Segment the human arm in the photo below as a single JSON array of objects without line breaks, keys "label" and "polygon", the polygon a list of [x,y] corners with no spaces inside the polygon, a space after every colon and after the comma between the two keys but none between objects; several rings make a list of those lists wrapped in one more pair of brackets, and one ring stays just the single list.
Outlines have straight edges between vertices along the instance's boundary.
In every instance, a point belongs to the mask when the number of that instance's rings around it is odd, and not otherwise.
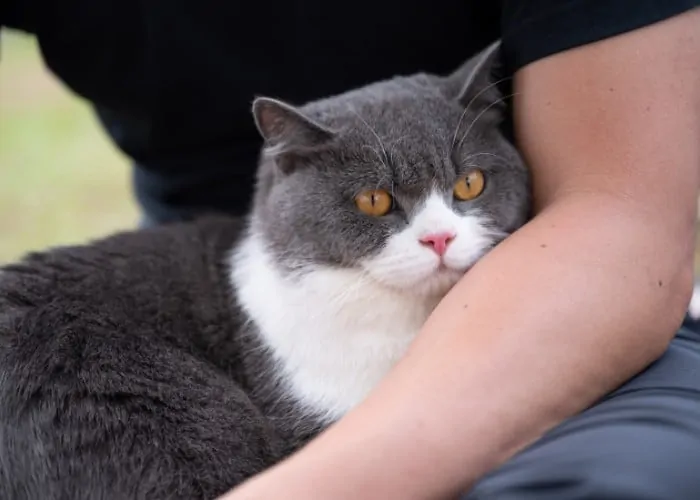
[{"label": "human arm", "polygon": [[480,477],[569,416],[581,411],[653,361],[663,352],[681,320],[691,293],[694,224],[700,172],[700,14],[695,10],[651,26],[552,56],[527,66],[516,75],[516,127],[520,146],[533,169],[537,213],[533,220],[478,263],[437,308],[406,357],[365,402],[294,457],[236,490],[230,498],[271,498],[282,492],[286,498],[441,498],[466,489]]}]

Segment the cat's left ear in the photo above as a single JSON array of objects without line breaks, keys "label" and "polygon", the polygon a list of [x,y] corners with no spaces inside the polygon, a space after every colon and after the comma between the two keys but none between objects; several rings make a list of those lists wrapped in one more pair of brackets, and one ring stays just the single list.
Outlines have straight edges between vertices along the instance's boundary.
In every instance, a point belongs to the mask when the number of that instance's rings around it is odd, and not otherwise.
[{"label": "cat's left ear", "polygon": [[459,101],[462,106],[483,109],[490,106],[498,111],[503,111],[505,107],[504,98],[501,86],[504,80],[504,67],[502,62],[500,41],[496,41],[472,58],[467,61],[454,72],[446,78],[445,85],[446,92],[449,98]]},{"label": "cat's left ear", "polygon": [[252,110],[257,128],[265,142],[266,152],[272,156],[279,157],[287,155],[300,154],[314,150],[332,140],[336,136],[333,132],[305,115],[295,107],[275,99],[264,97],[254,99]]}]

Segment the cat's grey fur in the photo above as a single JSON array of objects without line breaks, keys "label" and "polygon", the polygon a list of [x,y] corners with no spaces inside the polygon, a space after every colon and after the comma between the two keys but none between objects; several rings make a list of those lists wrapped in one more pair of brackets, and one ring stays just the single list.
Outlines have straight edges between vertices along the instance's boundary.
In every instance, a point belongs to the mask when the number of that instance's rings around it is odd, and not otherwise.
[{"label": "cat's grey fur", "polygon": [[[248,316],[237,297],[237,283],[230,273],[232,254],[253,233],[262,240],[282,275],[304,275],[318,266],[349,269],[380,251],[389,236],[404,227],[428,189],[451,191],[455,177],[474,154],[488,177],[485,193],[473,202],[455,203],[454,211],[478,210],[493,225],[494,243],[526,221],[529,200],[526,169],[513,147],[497,129],[506,111],[491,72],[499,54],[495,45],[447,78],[425,75],[397,78],[295,109],[268,98],[255,101],[254,116],[266,141],[252,214],[246,221],[216,215],[193,222],[116,235],[88,245],[55,249],[31,255],[0,270],[0,498],[10,500],[211,499],[286,456],[323,428],[330,419],[298,401],[277,372],[279,364],[259,333],[258,318]],[[356,212],[351,197],[359,190],[390,182],[398,205],[393,213],[376,220]]]}]

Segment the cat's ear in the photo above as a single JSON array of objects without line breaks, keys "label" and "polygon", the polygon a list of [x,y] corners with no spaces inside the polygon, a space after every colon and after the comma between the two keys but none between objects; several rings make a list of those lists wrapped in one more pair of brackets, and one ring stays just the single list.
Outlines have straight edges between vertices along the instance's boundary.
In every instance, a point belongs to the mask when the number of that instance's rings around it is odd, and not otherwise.
[{"label": "cat's ear", "polygon": [[504,81],[503,74],[504,74],[501,53],[501,44],[498,40],[467,61],[454,72],[446,78],[446,92],[449,98],[459,101],[462,106],[484,109],[489,106],[503,112],[505,108],[504,98],[501,85]]},{"label": "cat's ear", "polygon": [[[293,155],[300,155],[305,152],[312,151],[332,140],[335,134],[322,125],[312,120],[295,107],[275,99],[264,97],[259,97],[254,100],[252,108],[254,119],[258,130],[265,142],[265,153],[271,156],[278,157]],[[280,162],[285,164],[290,162]]]}]

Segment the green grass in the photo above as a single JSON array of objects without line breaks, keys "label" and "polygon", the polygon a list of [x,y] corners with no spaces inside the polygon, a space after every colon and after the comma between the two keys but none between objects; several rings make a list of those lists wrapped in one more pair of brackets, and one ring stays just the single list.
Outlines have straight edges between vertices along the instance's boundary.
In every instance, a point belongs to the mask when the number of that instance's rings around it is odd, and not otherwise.
[{"label": "green grass", "polygon": [[112,144],[99,126],[89,106],[69,91],[46,70],[41,60],[34,39],[20,34],[3,32],[2,36],[0,64],[0,263],[12,260],[31,250],[41,249],[51,246],[83,242],[121,229],[134,227],[138,214],[132,195],[129,179],[131,173],[128,160]]}]

